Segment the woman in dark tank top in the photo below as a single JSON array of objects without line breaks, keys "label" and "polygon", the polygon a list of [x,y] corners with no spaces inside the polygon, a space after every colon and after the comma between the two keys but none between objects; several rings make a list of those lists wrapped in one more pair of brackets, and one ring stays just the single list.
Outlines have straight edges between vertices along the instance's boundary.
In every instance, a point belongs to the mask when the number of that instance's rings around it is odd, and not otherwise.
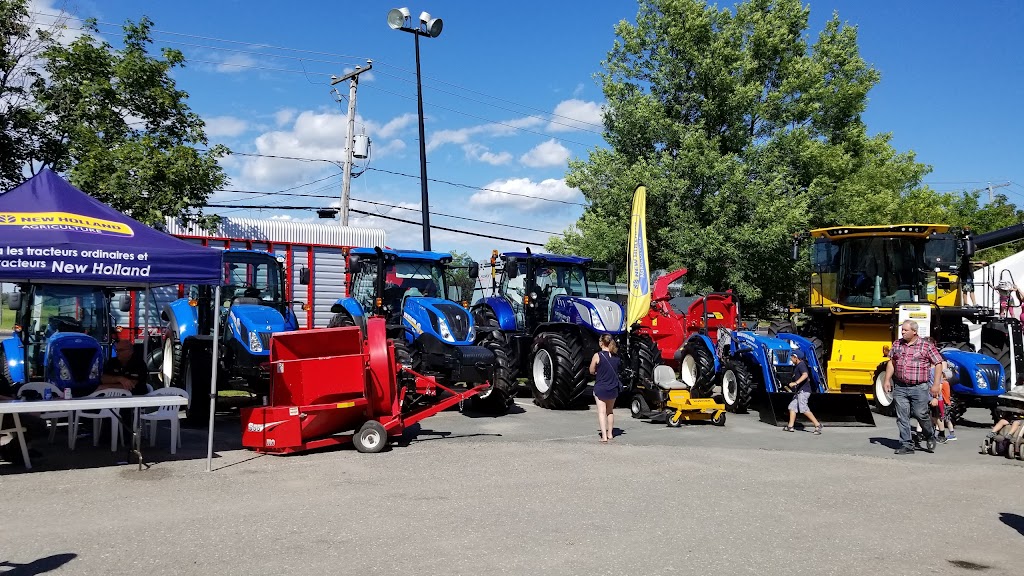
[{"label": "woman in dark tank top", "polygon": [[613,437],[614,425],[614,404],[621,390],[621,384],[618,376],[620,361],[617,355],[617,344],[609,334],[603,334],[599,341],[601,350],[595,354],[590,364],[590,373],[596,376],[594,387],[594,393],[598,411],[598,416],[601,432],[601,442],[606,443]]}]

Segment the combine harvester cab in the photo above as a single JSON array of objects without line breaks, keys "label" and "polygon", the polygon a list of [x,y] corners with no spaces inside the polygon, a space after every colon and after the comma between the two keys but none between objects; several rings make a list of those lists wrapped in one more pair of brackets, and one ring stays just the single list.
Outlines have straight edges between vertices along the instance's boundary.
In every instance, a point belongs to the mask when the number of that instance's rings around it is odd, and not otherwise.
[{"label": "combine harvester cab", "polygon": [[[514,375],[527,378],[537,406],[552,409],[563,409],[579,405],[588,400],[585,393],[590,380],[589,361],[599,349],[598,338],[605,332],[616,338],[624,371],[630,364],[631,351],[627,347],[624,308],[616,302],[591,296],[588,284],[588,273],[593,261],[588,258],[540,253],[535,254],[528,249],[525,253],[513,252],[492,255],[492,294],[479,299],[473,304],[473,313],[480,325],[502,333],[509,342]],[[497,275],[499,257],[502,261],[500,279]],[[614,270],[609,270],[610,278],[614,285]]]},{"label": "combine harvester cab", "polygon": [[297,330],[298,321],[292,309],[293,302],[285,301],[286,282],[282,262],[273,255],[260,250],[224,250],[223,258],[225,274],[220,303],[213,303],[214,292],[211,286],[190,286],[188,297],[175,300],[164,307],[160,318],[166,323],[163,338],[161,373],[165,385],[184,388],[191,398],[185,414],[189,422],[203,425],[208,419],[209,402],[192,400],[205,398],[209,395],[213,324],[219,321],[220,353],[218,373],[218,389],[240,389],[265,397],[269,392],[269,376],[264,365],[269,359],[271,334]]},{"label": "combine harvester cab", "polygon": [[[452,256],[448,253],[384,249],[353,248],[349,254],[350,296],[337,301],[332,308],[333,315],[329,327],[358,326],[365,331],[368,318],[385,318],[388,338],[393,338],[397,360],[402,366],[436,378],[447,385],[462,383],[474,386],[485,382],[492,385],[473,398],[474,409],[494,414],[504,414],[513,402],[515,382],[510,373],[507,345],[501,332],[478,328],[473,316],[466,308],[458,287],[451,282]],[[478,265],[474,262],[468,267],[469,278],[478,277]],[[410,396],[410,401],[433,402],[433,399]]]},{"label": "combine harvester cab", "polygon": [[[2,377],[15,387],[30,381],[45,381],[53,383],[60,388],[94,388],[99,385],[105,360],[110,357],[113,326],[110,310],[111,292],[103,288],[87,286],[33,284],[21,286],[22,291],[8,294],[8,306],[16,314],[14,335],[2,341],[0,360],[3,364]],[[125,298],[120,305],[122,309],[127,308],[130,303]]]}]

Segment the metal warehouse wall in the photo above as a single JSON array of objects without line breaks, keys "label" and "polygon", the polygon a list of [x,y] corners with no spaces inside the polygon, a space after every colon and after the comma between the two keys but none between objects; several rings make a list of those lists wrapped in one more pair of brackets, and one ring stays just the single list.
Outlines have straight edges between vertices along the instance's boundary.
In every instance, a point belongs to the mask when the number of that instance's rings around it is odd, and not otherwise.
[{"label": "metal warehouse wall", "polygon": [[[290,292],[289,299],[310,304],[312,309],[304,312],[297,304],[295,310],[301,328],[325,327],[332,316],[330,309],[334,302],[345,295],[345,256],[348,248],[382,246],[386,244],[386,233],[380,229],[357,228],[315,223],[239,218],[223,218],[217,230],[208,232],[194,226],[186,227],[168,218],[166,224],[166,232],[191,242],[216,248],[254,249],[268,251],[284,258]],[[115,312],[117,324],[141,331],[144,321],[143,309],[147,312],[150,327],[161,327],[159,314],[165,304],[180,296],[177,287],[153,289],[153,305],[145,306],[144,298],[136,296],[131,313]],[[310,285],[304,286],[299,283],[299,273],[304,266],[310,269]]]}]

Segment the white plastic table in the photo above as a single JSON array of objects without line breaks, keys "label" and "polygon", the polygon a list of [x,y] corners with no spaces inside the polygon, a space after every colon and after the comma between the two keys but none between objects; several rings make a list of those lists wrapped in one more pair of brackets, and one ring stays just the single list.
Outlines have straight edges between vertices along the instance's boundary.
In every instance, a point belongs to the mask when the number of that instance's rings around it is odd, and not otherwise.
[{"label": "white plastic table", "polygon": [[[138,457],[140,470],[142,466],[138,411],[142,408],[186,405],[188,400],[181,396],[130,396],[104,398],[60,399],[36,401],[0,401],[0,433],[14,433],[20,445],[26,469],[31,469],[28,450],[24,435],[25,429],[21,424],[19,414],[30,413],[110,409],[133,409],[137,413],[134,419],[132,443],[134,454]],[[14,428],[3,428],[3,422],[7,414],[13,415]]]}]

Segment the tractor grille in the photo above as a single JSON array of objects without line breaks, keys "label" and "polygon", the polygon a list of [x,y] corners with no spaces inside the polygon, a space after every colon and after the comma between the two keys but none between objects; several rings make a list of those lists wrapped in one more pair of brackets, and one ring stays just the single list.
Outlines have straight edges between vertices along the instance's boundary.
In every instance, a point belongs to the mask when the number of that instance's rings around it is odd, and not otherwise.
[{"label": "tractor grille", "polygon": [[265,332],[258,333],[260,341],[262,345],[263,350],[269,350],[270,347],[271,333]]},{"label": "tractor grille", "polygon": [[457,340],[465,340],[468,336],[470,319],[467,311],[458,305],[450,304],[436,304],[435,307],[443,314],[448,325],[453,337]]},{"label": "tractor grille", "polygon": [[978,369],[984,376],[990,390],[997,390],[1003,388],[1003,382],[1000,381],[1000,366],[985,364],[978,365]]},{"label": "tractor grille", "polygon": [[65,348],[60,351],[66,361],[74,381],[81,382],[88,380],[89,373],[96,355],[96,348]]}]

